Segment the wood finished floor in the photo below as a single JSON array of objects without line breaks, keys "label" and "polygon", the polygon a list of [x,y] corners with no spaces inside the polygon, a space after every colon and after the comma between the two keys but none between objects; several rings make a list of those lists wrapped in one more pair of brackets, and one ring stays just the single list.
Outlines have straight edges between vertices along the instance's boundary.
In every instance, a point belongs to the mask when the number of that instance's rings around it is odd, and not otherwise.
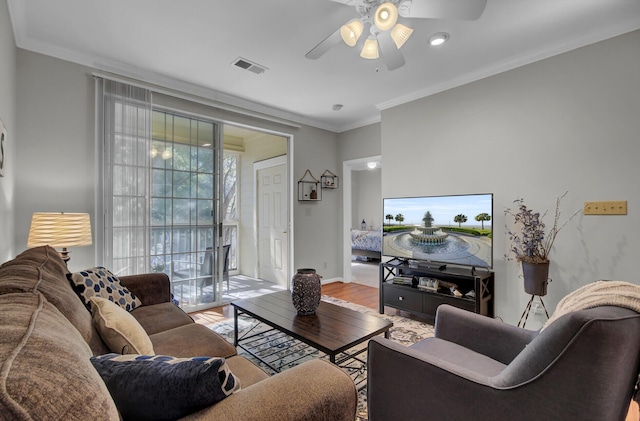
[{"label": "wood finished floor", "polygon": [[[322,294],[377,310],[379,309],[379,289],[372,287],[354,283],[333,282],[322,286]],[[190,313],[191,317],[198,323],[206,325],[211,325],[233,317],[233,307],[227,304],[222,306]],[[409,318],[415,318],[411,314],[387,307],[385,307],[385,314],[397,315]]]}]

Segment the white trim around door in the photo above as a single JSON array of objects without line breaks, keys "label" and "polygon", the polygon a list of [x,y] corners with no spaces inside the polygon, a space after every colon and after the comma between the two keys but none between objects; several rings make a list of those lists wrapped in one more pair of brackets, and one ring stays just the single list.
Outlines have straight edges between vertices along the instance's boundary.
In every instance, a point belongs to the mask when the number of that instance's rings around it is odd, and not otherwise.
[{"label": "white trim around door", "polygon": [[[286,232],[287,250],[287,259],[286,270],[287,288],[290,288],[290,282],[293,271],[293,232],[292,209],[293,205],[291,192],[293,191],[292,185],[291,166],[289,156],[292,154],[288,154],[254,163],[254,187],[253,192],[254,200],[254,204],[258,204],[258,171],[268,168],[281,165],[286,165],[287,169],[287,205],[286,214],[287,228]],[[254,255],[258,257],[258,211],[257,206],[254,206],[253,218],[254,234]],[[289,151],[291,147],[291,140],[289,137]]]},{"label": "white trim around door", "polygon": [[373,161],[382,163],[382,155],[373,156],[343,161],[343,178],[342,182],[343,190],[343,282],[348,283],[353,281],[351,266],[351,259],[352,255],[351,244],[351,228],[350,230],[352,215],[352,171],[366,169],[366,164]]}]

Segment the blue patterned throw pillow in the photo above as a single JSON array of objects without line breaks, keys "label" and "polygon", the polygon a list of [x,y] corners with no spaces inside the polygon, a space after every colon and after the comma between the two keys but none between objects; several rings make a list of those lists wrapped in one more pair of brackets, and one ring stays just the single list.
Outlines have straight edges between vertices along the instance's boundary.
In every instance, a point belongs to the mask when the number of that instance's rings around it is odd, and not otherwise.
[{"label": "blue patterned throw pillow", "polygon": [[180,418],[216,403],[240,389],[240,383],[231,372],[224,358],[212,357],[178,358],[160,355],[152,356],[129,354],[125,355],[115,354],[91,357],[92,363],[104,381],[123,419],[150,420],[168,420]]},{"label": "blue patterned throw pillow", "polygon": [[121,284],[119,279],[107,269],[101,266],[74,273],[68,273],[67,276],[72,286],[89,311],[91,311],[90,300],[93,297],[99,297],[107,299],[117,304],[127,311],[131,311],[136,308],[142,305],[141,301],[131,292]]}]

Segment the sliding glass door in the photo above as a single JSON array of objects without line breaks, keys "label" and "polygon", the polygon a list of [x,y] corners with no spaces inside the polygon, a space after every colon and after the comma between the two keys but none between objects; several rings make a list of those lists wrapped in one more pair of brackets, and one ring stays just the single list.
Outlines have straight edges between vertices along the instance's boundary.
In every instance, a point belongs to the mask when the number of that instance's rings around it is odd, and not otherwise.
[{"label": "sliding glass door", "polygon": [[154,109],[153,114],[151,156],[152,187],[151,192],[151,219],[150,246],[151,270],[166,272],[171,280],[174,297],[183,308],[191,310],[221,303],[223,291],[223,279],[227,271],[228,251],[221,247],[219,187],[221,162],[219,127],[215,122],[202,120]]},{"label": "sliding glass door", "polygon": [[130,275],[151,272],[164,272],[170,277],[173,296],[180,306],[189,311],[221,304],[223,300],[223,287],[227,287],[229,269],[235,268],[237,244],[237,172],[239,157],[236,153],[224,156],[222,149],[222,128],[215,121],[153,106],[150,90],[96,77],[96,107],[99,127],[98,136],[100,159],[100,191],[96,198],[97,206],[103,210],[102,218],[97,218],[96,225],[102,239],[97,245],[101,263],[118,275]]}]

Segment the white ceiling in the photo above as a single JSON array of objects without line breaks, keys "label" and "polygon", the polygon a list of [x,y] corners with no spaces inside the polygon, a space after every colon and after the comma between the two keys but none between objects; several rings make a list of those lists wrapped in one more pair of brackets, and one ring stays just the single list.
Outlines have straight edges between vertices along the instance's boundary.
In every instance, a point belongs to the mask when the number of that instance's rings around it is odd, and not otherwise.
[{"label": "white ceiling", "polygon": [[[304,57],[307,52],[347,21],[358,16],[353,7],[326,0],[108,0],[104,1],[70,0],[7,0],[18,47],[186,92],[289,120],[339,132],[379,121],[381,110],[535,61],[640,28],[640,0],[489,0],[484,13],[478,21],[411,19],[405,23],[415,29],[413,35],[401,49],[407,64],[389,72],[381,60],[366,60],[359,57],[359,50],[340,44],[315,61]],[[269,69],[259,76],[231,65],[239,56]],[[450,33],[450,41],[438,48],[427,46],[428,36],[441,31]],[[332,111],[333,104],[343,104],[342,111]]]}]

